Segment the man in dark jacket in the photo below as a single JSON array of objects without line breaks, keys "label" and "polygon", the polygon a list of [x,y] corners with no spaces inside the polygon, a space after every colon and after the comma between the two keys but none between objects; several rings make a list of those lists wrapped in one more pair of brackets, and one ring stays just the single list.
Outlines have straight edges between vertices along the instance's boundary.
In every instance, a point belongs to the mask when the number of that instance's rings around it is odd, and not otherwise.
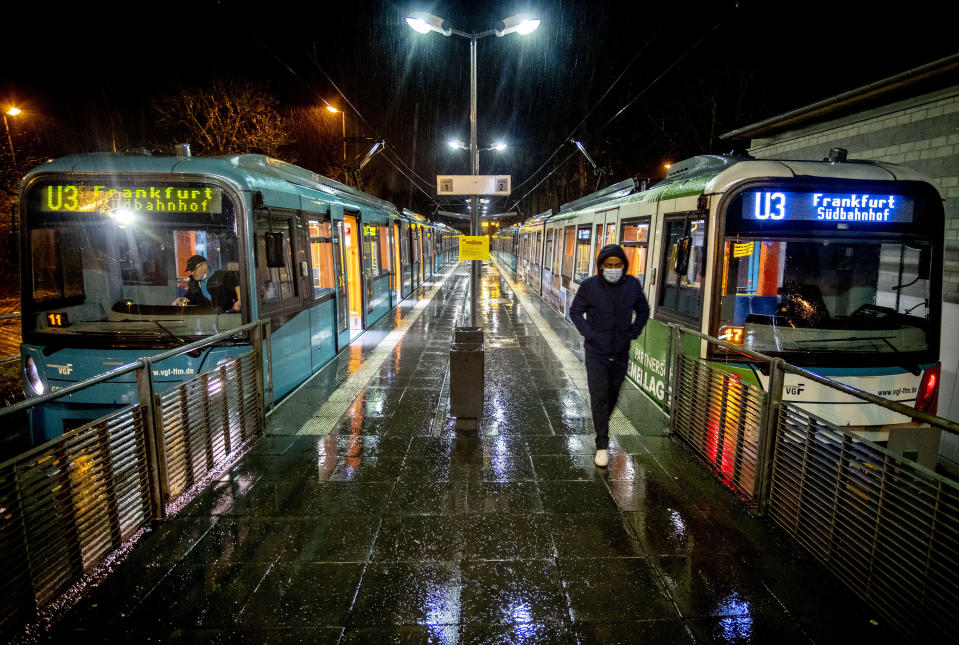
[{"label": "man in dark jacket", "polygon": [[210,295],[206,287],[206,279],[210,272],[210,268],[205,257],[200,255],[193,255],[188,259],[185,269],[188,276],[188,282],[186,294],[175,299],[172,304],[176,306],[202,306],[209,307],[211,303]]},{"label": "man in dark jacket", "polygon": [[608,463],[608,423],[627,371],[630,342],[640,334],[649,317],[649,308],[639,281],[627,273],[627,257],[619,245],[611,244],[603,247],[597,259],[597,274],[586,279],[578,289],[570,309],[572,322],[584,337],[585,362],[596,440],[595,465],[605,467]]}]

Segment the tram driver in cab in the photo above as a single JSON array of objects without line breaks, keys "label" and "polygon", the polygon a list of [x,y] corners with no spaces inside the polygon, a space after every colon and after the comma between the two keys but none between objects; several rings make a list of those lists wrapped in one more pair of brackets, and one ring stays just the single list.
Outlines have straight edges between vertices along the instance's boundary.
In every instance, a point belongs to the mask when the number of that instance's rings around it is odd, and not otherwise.
[{"label": "tram driver in cab", "polygon": [[195,306],[208,307],[213,306],[220,312],[239,312],[241,307],[239,279],[236,270],[218,270],[208,279],[210,268],[205,256],[195,255],[188,259],[185,270],[189,277],[186,294],[175,299],[172,304],[176,306]]}]

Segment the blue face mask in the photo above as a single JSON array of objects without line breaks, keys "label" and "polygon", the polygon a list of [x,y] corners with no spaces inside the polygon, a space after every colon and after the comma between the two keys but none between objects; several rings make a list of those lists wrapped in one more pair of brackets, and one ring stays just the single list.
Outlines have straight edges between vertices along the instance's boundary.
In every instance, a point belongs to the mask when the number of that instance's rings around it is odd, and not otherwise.
[{"label": "blue face mask", "polygon": [[602,268],[602,274],[604,278],[607,282],[612,283],[618,282],[621,278],[623,273],[623,268]]}]

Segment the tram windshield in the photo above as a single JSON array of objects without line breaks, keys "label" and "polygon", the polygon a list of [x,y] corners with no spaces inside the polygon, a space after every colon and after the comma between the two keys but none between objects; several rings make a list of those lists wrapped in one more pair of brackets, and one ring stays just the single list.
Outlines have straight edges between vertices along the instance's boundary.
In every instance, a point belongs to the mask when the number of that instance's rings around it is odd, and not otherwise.
[{"label": "tram windshield", "polygon": [[756,238],[742,237],[725,243],[719,337],[762,353],[793,354],[788,360],[806,362],[794,354],[820,355],[820,362],[839,360],[842,354],[878,355],[909,354],[914,361],[930,349],[930,334],[938,333],[930,318],[930,242],[901,240]]},{"label": "tram windshield", "polygon": [[177,345],[239,326],[246,303],[240,292],[240,259],[234,202],[219,187],[197,184],[143,184],[116,186],[64,182],[39,184],[28,193],[25,228],[28,244],[24,301],[33,305],[23,316],[25,334],[55,335],[111,347],[141,343],[156,346]]}]

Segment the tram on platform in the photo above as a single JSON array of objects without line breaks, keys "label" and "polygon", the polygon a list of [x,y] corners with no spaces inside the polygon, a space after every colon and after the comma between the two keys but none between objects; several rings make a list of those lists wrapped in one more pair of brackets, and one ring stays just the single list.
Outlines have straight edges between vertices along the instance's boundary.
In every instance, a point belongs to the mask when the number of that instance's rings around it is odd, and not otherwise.
[{"label": "tram on platform", "polygon": [[[909,167],[859,160],[811,161],[760,160],[742,156],[704,155],[673,165],[663,181],[648,189],[636,179],[621,182],[500,232],[493,241],[497,256],[550,305],[566,316],[580,282],[596,272],[595,260],[603,244],[619,243],[627,253],[629,272],[642,282],[651,310],[650,324],[631,345],[629,378],[664,409],[669,323],[675,323],[786,361],[857,388],[935,414],[938,400],[944,217],[943,200],[933,183]],[[836,425],[856,430],[865,438],[884,441],[889,426],[912,420],[788,373],[783,397]],[[685,351],[741,378],[743,382],[765,387],[769,379],[763,364],[691,337]]]},{"label": "tram on platform", "polygon": [[[273,395],[279,399],[294,389],[455,258],[457,231],[356,189],[270,157],[246,154],[218,157],[163,156],[99,153],[53,159],[28,173],[21,184],[20,209],[21,234],[22,354],[26,395],[33,398],[144,358],[267,317],[271,322]],[[33,443],[49,439],[137,401],[136,384],[131,374],[32,409]],[[250,336],[239,333],[233,341],[169,360],[154,369],[153,378],[158,389],[177,384],[250,349]],[[228,307],[215,297],[224,284],[235,292]],[[202,259],[209,269],[204,281],[189,273]],[[186,304],[193,279],[205,296]]]}]

